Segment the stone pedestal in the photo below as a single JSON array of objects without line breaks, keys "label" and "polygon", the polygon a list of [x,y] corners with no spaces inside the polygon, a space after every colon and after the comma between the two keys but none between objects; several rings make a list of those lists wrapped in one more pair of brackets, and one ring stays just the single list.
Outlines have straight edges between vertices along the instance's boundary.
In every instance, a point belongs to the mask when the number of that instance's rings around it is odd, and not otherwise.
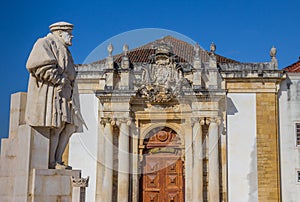
[{"label": "stone pedestal", "polygon": [[49,149],[49,131],[42,128],[34,128],[25,124],[24,116],[26,103],[26,93],[16,93],[11,96],[10,133],[8,139],[3,139],[1,145],[0,168],[0,202],[23,201],[25,202],[30,201],[34,202],[41,201],[47,202],[54,201],[72,201],[72,186],[70,176],[80,178],[80,171],[60,170],[54,170],[48,169]]},{"label": "stone pedestal", "polygon": [[44,169],[33,169],[32,176],[32,182],[29,187],[29,200],[33,202],[42,202],[40,201],[49,202],[60,201],[71,202],[71,201],[75,202],[80,201],[80,195],[76,197],[77,199],[72,200],[73,188],[72,184],[71,177],[80,178],[80,172],[82,171],[76,170],[66,170]]}]

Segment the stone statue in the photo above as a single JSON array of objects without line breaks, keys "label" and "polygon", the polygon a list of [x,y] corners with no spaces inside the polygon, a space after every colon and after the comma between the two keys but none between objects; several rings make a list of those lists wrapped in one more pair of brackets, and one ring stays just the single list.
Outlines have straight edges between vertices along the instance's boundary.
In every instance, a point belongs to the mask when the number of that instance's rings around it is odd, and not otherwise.
[{"label": "stone statue", "polygon": [[28,88],[27,102],[25,119],[27,124],[33,127],[45,127],[50,129],[49,169],[73,169],[69,166],[62,163],[62,156],[71,135],[75,132],[79,132],[82,128],[83,120],[79,109],[78,94],[75,82],[76,73],[73,59],[68,47],[72,45],[72,35],[73,25],[66,22],[58,22],[49,26],[51,33],[44,37],[37,40],[29,56],[26,66],[30,74]]}]

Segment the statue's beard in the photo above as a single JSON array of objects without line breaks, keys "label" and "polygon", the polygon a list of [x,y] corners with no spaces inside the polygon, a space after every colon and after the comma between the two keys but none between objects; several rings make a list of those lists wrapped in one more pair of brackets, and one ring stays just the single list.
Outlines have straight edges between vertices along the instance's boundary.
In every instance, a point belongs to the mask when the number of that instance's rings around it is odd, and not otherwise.
[{"label": "statue's beard", "polygon": [[63,41],[65,45],[70,46],[72,45],[72,38],[66,37],[62,37],[62,41]]},{"label": "statue's beard", "polygon": [[68,46],[72,46],[72,42],[70,41],[68,41],[64,43]]}]

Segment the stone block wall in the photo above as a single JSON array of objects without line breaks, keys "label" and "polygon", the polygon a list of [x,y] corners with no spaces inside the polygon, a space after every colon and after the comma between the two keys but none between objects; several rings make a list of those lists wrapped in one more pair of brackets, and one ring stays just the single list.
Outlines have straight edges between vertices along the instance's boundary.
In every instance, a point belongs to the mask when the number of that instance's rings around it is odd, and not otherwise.
[{"label": "stone block wall", "polygon": [[258,197],[259,201],[280,201],[280,184],[279,161],[279,155],[278,132],[278,120],[277,93],[256,93],[256,101],[257,135],[257,159],[258,181]]}]

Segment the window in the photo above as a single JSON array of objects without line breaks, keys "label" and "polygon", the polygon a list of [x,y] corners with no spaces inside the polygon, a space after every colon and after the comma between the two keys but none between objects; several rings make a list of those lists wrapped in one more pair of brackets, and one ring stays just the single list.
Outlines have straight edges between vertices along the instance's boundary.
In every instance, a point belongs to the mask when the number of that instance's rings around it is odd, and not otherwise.
[{"label": "window", "polygon": [[297,182],[300,183],[300,171],[297,171]]},{"label": "window", "polygon": [[299,146],[300,146],[300,123],[296,123],[296,145]]}]

